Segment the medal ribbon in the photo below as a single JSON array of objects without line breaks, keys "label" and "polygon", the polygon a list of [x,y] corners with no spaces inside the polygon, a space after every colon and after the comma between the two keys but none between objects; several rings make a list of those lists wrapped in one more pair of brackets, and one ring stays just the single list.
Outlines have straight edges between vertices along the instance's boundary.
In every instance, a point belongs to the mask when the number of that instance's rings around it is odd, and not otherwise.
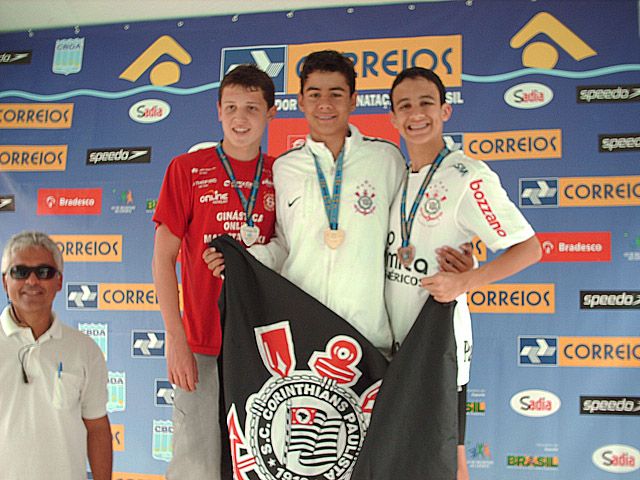
[{"label": "medal ribbon", "polygon": [[220,141],[216,147],[216,151],[225,170],[242,204],[246,217],[246,222],[248,226],[253,227],[254,223],[252,217],[252,215],[255,204],[263,170],[263,156],[261,151],[260,151],[249,199],[247,200],[244,194],[239,188],[230,162],[223,150]]},{"label": "medal ribbon", "polygon": [[406,202],[408,183],[410,172],[410,166],[408,166],[403,187],[401,203],[401,213],[400,217],[401,223],[402,248],[408,247],[412,228],[416,213],[421,200],[426,190],[442,161],[450,152],[446,146],[437,154],[436,160],[434,160],[417,193],[408,217],[406,215]]},{"label": "medal ribbon", "polygon": [[339,203],[340,199],[343,170],[344,154],[344,150],[341,150],[336,162],[336,169],[333,188],[333,196],[330,195],[326,179],[319,164],[318,159],[315,155],[313,155],[318,178],[327,217],[329,221],[330,230],[338,230]]}]

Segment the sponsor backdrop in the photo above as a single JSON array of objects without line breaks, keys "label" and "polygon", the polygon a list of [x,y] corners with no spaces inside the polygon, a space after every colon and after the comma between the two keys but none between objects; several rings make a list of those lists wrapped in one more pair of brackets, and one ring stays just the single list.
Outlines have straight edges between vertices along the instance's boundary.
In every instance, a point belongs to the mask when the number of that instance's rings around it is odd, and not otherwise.
[{"label": "sponsor backdrop", "polygon": [[[523,1],[445,2],[255,14],[16,33],[0,35],[0,242],[21,229],[36,228],[54,235],[67,261],[64,288],[54,306],[64,320],[94,338],[103,351],[109,367],[109,406],[115,452],[115,478],[160,479],[171,456],[172,387],[165,377],[165,336],[150,272],[154,227],[151,220],[164,172],[172,156],[221,139],[214,109],[220,77],[236,64],[253,61],[272,76],[277,88],[278,117],[271,126],[263,148],[276,155],[305,138],[306,128],[296,98],[300,61],[311,51],[330,47],[348,53],[356,63],[360,94],[353,122],[365,132],[400,142],[388,119],[388,87],[401,68],[414,64],[435,68],[447,84],[454,113],[445,130],[469,155],[488,162],[539,234],[544,250],[543,262],[504,282],[469,293],[476,336],[468,405],[467,453],[473,479],[539,478],[540,470],[560,478],[611,478],[640,469],[640,295],[638,284],[640,261],[640,126],[640,43],[638,37],[638,1]],[[481,263],[494,257],[479,241],[475,250]]]}]

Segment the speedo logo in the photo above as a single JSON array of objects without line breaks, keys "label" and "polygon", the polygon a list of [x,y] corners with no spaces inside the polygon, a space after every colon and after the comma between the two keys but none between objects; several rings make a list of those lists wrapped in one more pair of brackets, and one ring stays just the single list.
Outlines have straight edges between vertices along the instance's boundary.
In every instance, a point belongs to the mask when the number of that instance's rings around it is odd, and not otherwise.
[{"label": "speedo logo", "polygon": [[497,160],[562,158],[562,133],[560,129],[551,129],[549,130],[525,130],[494,132],[473,132],[464,134],[465,151],[471,156],[484,161]]},{"label": "speedo logo", "polygon": [[37,103],[33,104],[0,104],[0,129],[66,129],[71,128],[73,114],[74,104],[56,104]]},{"label": "speedo logo", "polygon": [[605,134],[599,135],[599,151],[602,152],[614,153],[626,151],[636,151],[640,150],[640,133],[636,133],[632,134]]},{"label": "speedo logo", "polygon": [[580,414],[587,415],[631,415],[640,416],[640,397],[600,396],[580,396]]},{"label": "speedo logo", "polygon": [[615,103],[636,102],[640,101],[640,84],[626,85],[604,85],[582,86],[576,87],[576,96],[577,103]]},{"label": "speedo logo", "polygon": [[17,64],[31,64],[32,52],[31,50],[28,51],[0,51],[0,65]]},{"label": "speedo logo", "polygon": [[419,66],[434,70],[448,87],[458,87],[462,85],[461,75],[462,69],[462,35],[449,35],[447,36],[432,36],[357,40],[338,42],[329,42],[295,45],[288,45],[287,93],[297,93],[299,86],[299,73],[306,56],[315,51],[331,49],[341,52],[353,60],[358,79],[358,90],[387,90],[397,74],[407,67]]},{"label": "speedo logo", "polygon": [[87,150],[86,165],[113,164],[151,163],[151,147],[137,147],[119,148],[94,149]]},{"label": "speedo logo", "polygon": [[473,195],[476,202],[490,227],[501,237],[506,237],[507,235],[506,231],[502,227],[498,218],[494,213],[482,189],[482,179],[476,180],[470,183],[470,188],[473,192]]},{"label": "speedo logo", "polygon": [[122,235],[84,235],[74,234],[72,235],[51,235],[51,237],[58,247],[62,254],[65,262],[122,262],[122,251],[123,239]]},{"label": "speedo logo", "polygon": [[580,308],[589,310],[598,309],[640,309],[640,291],[580,291]]},{"label": "speedo logo", "polygon": [[555,312],[555,284],[492,284],[468,293],[469,308],[471,312],[480,313],[519,313],[546,314]]}]

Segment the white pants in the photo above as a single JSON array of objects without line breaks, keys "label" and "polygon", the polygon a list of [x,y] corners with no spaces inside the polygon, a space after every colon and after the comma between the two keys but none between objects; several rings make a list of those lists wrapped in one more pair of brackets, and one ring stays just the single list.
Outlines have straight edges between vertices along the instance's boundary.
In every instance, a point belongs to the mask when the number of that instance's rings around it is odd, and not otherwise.
[{"label": "white pants", "polygon": [[220,480],[220,454],[219,399],[219,383],[217,367],[217,357],[208,355],[195,354],[198,370],[199,381],[194,392],[188,392],[176,386],[174,399],[173,422],[173,456],[166,473],[166,480]]}]

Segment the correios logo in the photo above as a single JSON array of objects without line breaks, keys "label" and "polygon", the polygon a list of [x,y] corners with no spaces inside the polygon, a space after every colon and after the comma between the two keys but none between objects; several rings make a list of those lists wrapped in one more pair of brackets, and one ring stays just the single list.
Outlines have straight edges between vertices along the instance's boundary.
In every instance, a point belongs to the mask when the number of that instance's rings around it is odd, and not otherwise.
[{"label": "correios logo", "polygon": [[593,452],[592,459],[593,463],[599,468],[605,471],[613,473],[627,473],[632,472],[640,468],[640,451],[634,447],[622,444],[613,444],[600,447]]},{"label": "correios logo", "polygon": [[538,83],[522,83],[509,88],[504,95],[504,100],[509,106],[520,109],[533,109],[542,107],[550,103],[553,98],[553,91],[545,85]]},{"label": "correios logo", "polygon": [[518,414],[529,417],[545,417],[553,414],[557,412],[561,405],[560,399],[553,393],[548,391],[531,389],[519,392],[514,395],[510,401],[511,408]]},{"label": "correios logo", "polygon": [[149,99],[140,101],[131,106],[129,110],[129,115],[131,119],[139,123],[147,124],[159,122],[167,117],[171,110],[170,105],[165,101],[157,99]]}]

